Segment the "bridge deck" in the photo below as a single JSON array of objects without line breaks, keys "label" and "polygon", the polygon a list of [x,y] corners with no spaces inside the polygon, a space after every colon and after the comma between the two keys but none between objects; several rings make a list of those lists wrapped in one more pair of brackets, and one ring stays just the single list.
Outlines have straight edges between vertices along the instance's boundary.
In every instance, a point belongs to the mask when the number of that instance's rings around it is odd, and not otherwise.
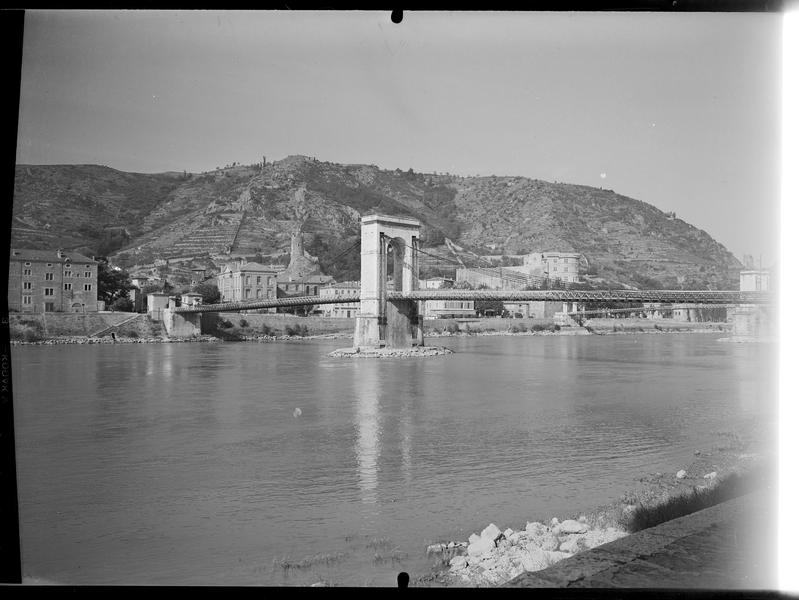
[{"label": "bridge deck", "polygon": [[[741,304],[763,304],[775,302],[774,294],[767,292],[719,291],[705,290],[491,290],[438,289],[440,290],[419,290],[407,292],[388,292],[386,296],[388,300],[463,300],[546,301],[594,302],[638,302],[709,304],[718,305]],[[269,308],[360,302],[360,295],[344,295],[333,297],[303,296],[255,301],[223,303],[197,306],[187,306],[174,309],[177,313],[232,312]]]}]

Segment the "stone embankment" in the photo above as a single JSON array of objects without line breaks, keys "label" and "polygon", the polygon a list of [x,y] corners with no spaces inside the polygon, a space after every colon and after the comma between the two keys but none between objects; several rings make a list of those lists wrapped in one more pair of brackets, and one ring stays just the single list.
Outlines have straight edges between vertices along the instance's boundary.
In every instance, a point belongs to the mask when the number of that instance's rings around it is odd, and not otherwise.
[{"label": "stone embankment", "polygon": [[492,523],[467,541],[442,542],[428,546],[427,553],[437,564],[432,573],[416,578],[417,585],[469,586],[499,586],[510,581],[522,573],[540,571],[563,560],[627,536],[632,514],[639,507],[656,507],[677,496],[714,487],[721,480],[733,474],[765,474],[775,462],[773,456],[761,447],[765,432],[751,423],[745,435],[729,431],[716,431],[717,442],[712,448],[694,451],[692,456],[669,472],[655,472],[635,479],[636,485],[614,501],[573,519],[530,522],[521,530],[506,529],[502,531]]},{"label": "stone embankment", "polygon": [[554,517],[548,525],[540,522],[528,522],[525,529],[517,531],[509,528],[502,532],[493,522],[479,534],[472,534],[467,542],[450,542],[428,546],[428,553],[449,556],[449,570],[441,579],[449,585],[492,586],[504,583],[525,572],[541,570],[581,551],[604,544],[624,536],[626,532],[614,527],[591,527],[582,515],[579,520],[566,520],[561,522]]},{"label": "stone embankment", "polygon": [[11,345],[51,345],[74,344],[86,345],[105,344],[131,344],[154,343],[172,343],[195,342],[215,342],[222,341],[215,337],[203,335],[190,338],[183,338],[149,337],[145,338],[117,337],[106,336],[97,338],[81,336],[62,336],[36,341],[11,340]]},{"label": "stone embankment", "polygon": [[348,348],[338,349],[328,354],[329,357],[344,358],[395,358],[424,357],[451,354],[454,352],[446,347],[426,346],[421,347],[405,348]]}]

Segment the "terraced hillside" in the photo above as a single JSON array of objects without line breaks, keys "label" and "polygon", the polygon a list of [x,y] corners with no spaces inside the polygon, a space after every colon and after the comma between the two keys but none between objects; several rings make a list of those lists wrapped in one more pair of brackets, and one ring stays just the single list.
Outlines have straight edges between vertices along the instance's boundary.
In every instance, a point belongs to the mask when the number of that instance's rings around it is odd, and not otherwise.
[{"label": "terraced hillside", "polygon": [[[373,165],[343,165],[292,155],[276,162],[226,168],[203,174],[134,174],[94,165],[48,166],[17,166],[11,243],[31,247],[81,247],[86,254],[106,250],[122,265],[140,264],[171,256],[250,255],[278,256],[289,248],[291,231],[302,221],[307,250],[318,257],[323,268],[334,269],[334,257],[358,240],[360,215],[372,212],[419,217],[424,245],[446,253],[445,238],[478,255],[517,255],[532,251],[561,250],[583,253],[588,274],[598,280],[642,287],[736,288],[739,261],[705,232],[646,203],[602,189],[516,177],[466,177],[381,169]],[[337,278],[358,279],[357,261],[339,267]],[[118,225],[125,225],[125,236],[119,235]]]}]

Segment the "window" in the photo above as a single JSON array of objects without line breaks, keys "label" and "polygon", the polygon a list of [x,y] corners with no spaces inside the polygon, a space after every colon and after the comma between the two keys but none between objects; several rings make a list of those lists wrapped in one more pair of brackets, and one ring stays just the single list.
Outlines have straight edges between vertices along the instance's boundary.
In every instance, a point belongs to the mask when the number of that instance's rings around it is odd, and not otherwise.
[{"label": "window", "polygon": [[22,304],[25,305],[30,305],[31,303],[31,296],[27,295],[22,297]]},{"label": "window", "polygon": [[26,290],[31,290],[32,288],[32,283],[30,282],[23,282],[23,289]]},{"label": "window", "polygon": [[53,266],[52,263],[47,263],[47,267],[50,268]]},{"label": "window", "polygon": [[91,291],[92,289],[92,284],[84,284],[84,291]]},{"label": "window", "polygon": [[72,271],[65,271],[64,274],[65,277],[72,277],[73,275]]},{"label": "window", "polygon": [[31,269],[24,269],[23,271],[23,275],[26,276],[31,276]]},{"label": "window", "polygon": [[54,303],[50,302],[46,302],[48,303],[45,303],[45,311],[48,312],[53,312],[54,310]]},{"label": "window", "polygon": [[250,294],[251,292],[250,288],[246,288],[245,291],[245,298],[250,298]]},{"label": "window", "polygon": [[262,290],[259,287],[256,291],[256,298],[260,298]]},{"label": "window", "polygon": [[305,285],[305,294],[308,295],[310,294],[310,286]]},{"label": "window", "polygon": [[44,295],[47,296],[53,296],[54,294],[54,288],[45,288],[44,291]]},{"label": "window", "polygon": [[250,276],[246,276],[245,279],[245,285],[250,285],[251,281],[251,280]]},{"label": "window", "polygon": [[45,276],[45,280],[50,281],[54,280],[53,273],[46,273]]},{"label": "window", "polygon": [[24,262],[25,266],[31,266],[31,262],[25,262],[25,264]]},{"label": "window", "polygon": [[65,283],[64,286],[64,290],[71,290],[72,288],[72,283]]},{"label": "window", "polygon": [[314,286],[314,295],[318,295],[318,286]]},{"label": "window", "polygon": [[257,276],[256,279],[256,283],[257,285],[261,285],[261,276]]},{"label": "window", "polygon": [[90,278],[91,276],[91,272],[88,271],[84,273],[84,277],[86,278]]}]

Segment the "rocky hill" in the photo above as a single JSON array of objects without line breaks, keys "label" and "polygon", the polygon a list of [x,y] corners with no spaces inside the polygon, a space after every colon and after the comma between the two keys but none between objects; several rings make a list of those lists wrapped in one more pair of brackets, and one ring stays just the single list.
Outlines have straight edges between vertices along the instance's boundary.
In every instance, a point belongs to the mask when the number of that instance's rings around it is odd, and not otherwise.
[{"label": "rocky hill", "polygon": [[587,276],[599,282],[647,287],[736,289],[739,261],[705,232],[646,203],[602,189],[516,177],[466,177],[385,170],[372,165],[343,165],[292,155],[277,162],[234,166],[202,174],[178,173],[147,174],[127,173],[96,165],[17,166],[11,244],[23,247],[78,249],[88,254],[107,254],[126,266],[174,256],[259,256],[275,262],[288,253],[291,233],[302,219],[307,251],[319,258],[321,268],[339,279],[358,278],[357,256],[332,260],[359,239],[359,217],[372,211],[420,218],[424,247],[446,254],[445,237],[473,253],[502,255],[551,250],[582,252]]}]

